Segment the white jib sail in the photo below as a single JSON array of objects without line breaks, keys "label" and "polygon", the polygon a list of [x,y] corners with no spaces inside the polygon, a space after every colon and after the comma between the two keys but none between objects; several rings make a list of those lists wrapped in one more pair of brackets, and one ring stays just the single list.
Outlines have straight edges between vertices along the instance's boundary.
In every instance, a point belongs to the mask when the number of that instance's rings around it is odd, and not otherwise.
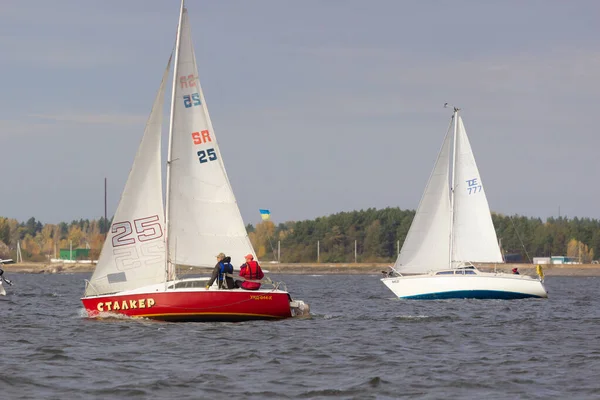
[{"label": "white jib sail", "polygon": [[400,253],[394,267],[398,271],[404,273],[423,273],[433,270],[449,268],[450,236],[450,217],[449,180],[449,168],[452,136],[449,128],[433,170]]},{"label": "white jib sail", "polygon": [[216,256],[220,251],[231,257],[233,266],[241,264],[245,255],[254,252],[248,236],[224,166],[223,160],[211,122],[199,80],[187,11],[184,9],[182,23],[178,60],[178,84],[175,92],[174,123],[172,142],[172,155],[168,193],[169,220],[168,227],[169,259],[175,264],[194,266],[215,266]]},{"label": "white jib sail", "polygon": [[164,214],[161,173],[161,137],[162,119],[165,85],[170,64],[169,60],[137,153],[100,256],[98,263],[85,292],[86,296],[119,292],[157,283],[164,282],[166,253],[164,238]]},{"label": "white jib sail", "polygon": [[458,117],[455,171],[453,245],[453,263],[464,262],[490,262],[499,263],[503,262],[483,185],[463,123],[462,118]]}]

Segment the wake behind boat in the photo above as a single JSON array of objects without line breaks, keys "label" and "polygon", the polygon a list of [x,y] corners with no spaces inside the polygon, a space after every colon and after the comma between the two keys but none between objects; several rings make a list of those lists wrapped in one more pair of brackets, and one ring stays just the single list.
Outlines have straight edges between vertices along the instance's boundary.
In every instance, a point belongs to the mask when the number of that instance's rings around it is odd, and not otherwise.
[{"label": "wake behind boat", "polygon": [[176,266],[214,267],[216,253],[224,252],[235,260],[249,254],[256,256],[249,239],[223,163],[199,80],[187,11],[182,0],[175,47],[167,164],[166,207],[163,207],[161,167],[161,134],[163,102],[171,58],[166,69],[137,153],[95,270],[86,287],[82,302],[90,317],[119,314],[134,317],[143,317],[169,321],[238,321],[256,319],[276,319],[308,314],[309,306],[299,300],[293,301],[284,284],[264,279],[260,290],[220,289],[216,283],[210,288],[206,288],[208,278],[179,279],[176,275]]},{"label": "wake behind boat", "polygon": [[542,281],[543,274],[539,270],[540,280],[528,276],[500,273],[486,273],[475,268],[470,262],[503,263],[486,196],[470,144],[461,118],[458,114],[459,109],[455,108],[450,125],[433,170],[401,251],[393,268],[391,276],[380,279],[397,297],[408,299],[439,299],[462,298],[489,299],[514,299],[532,297],[548,297]]}]

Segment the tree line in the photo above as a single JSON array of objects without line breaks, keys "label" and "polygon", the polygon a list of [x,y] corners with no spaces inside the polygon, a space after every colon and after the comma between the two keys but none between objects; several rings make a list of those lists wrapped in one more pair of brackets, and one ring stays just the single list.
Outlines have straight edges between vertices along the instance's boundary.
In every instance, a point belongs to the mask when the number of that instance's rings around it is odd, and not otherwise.
[{"label": "tree line", "polygon": [[[259,259],[267,261],[277,259],[278,241],[281,247],[281,262],[317,262],[317,241],[319,245],[319,261],[328,263],[353,262],[356,256],[358,262],[392,262],[397,258],[398,245],[402,245],[415,214],[415,210],[402,210],[398,208],[371,209],[339,213],[310,220],[292,221],[276,224],[269,220],[255,225],[249,224],[245,227]],[[507,260],[529,262],[534,257],[564,256],[573,257],[584,262],[591,262],[600,251],[600,221],[595,219],[562,217],[543,220],[539,218],[519,216],[507,216],[493,213],[492,218],[503,252],[507,256]],[[55,252],[72,244],[73,248],[90,248],[90,257],[94,259],[98,257],[111,222],[103,218],[96,220],[75,220],[70,223],[44,224],[32,217],[25,222],[0,217],[0,257],[16,258],[17,243],[20,244],[23,259],[27,261],[46,261],[54,256]]]},{"label": "tree line", "polygon": [[[259,259],[275,260],[277,256],[277,241],[281,244],[281,262],[317,262],[317,242],[319,242],[319,261],[333,263],[342,262],[354,262],[356,249],[357,262],[392,262],[396,259],[399,247],[403,244],[415,214],[415,210],[402,210],[397,208],[371,209],[339,213],[310,220],[275,224],[270,221],[265,221],[253,226],[246,226]],[[493,213],[492,218],[502,250],[507,262],[531,262],[534,257],[566,256],[576,258],[585,263],[591,262],[600,251],[600,220],[586,218],[572,218],[564,217],[543,219],[516,215],[508,216]]]},{"label": "tree line", "polygon": [[24,261],[47,261],[62,249],[69,248],[72,244],[72,248],[90,248],[90,257],[94,259],[98,258],[104,241],[105,235],[109,228],[111,221],[103,218],[96,220],[83,219],[75,220],[70,223],[62,222],[58,224],[44,224],[33,217],[24,222],[20,222],[15,219],[0,217],[0,258],[11,258],[16,261],[17,251],[17,242],[20,246],[21,252]]}]

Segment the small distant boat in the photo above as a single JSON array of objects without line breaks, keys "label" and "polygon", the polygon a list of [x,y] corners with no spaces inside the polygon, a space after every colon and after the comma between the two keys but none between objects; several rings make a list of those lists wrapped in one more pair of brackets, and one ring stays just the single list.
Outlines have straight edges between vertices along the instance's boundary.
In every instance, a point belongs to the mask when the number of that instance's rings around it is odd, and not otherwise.
[{"label": "small distant boat", "polygon": [[485,192],[469,141],[461,118],[458,114],[459,109],[455,108],[448,131],[422,198],[400,253],[390,275],[380,280],[400,299],[446,299],[459,298],[492,299],[547,298],[547,293],[542,281],[543,273],[538,269],[539,279],[524,275],[479,271],[472,262],[503,263]]},{"label": "small distant boat", "polygon": [[12,281],[9,280],[4,277],[4,271],[1,267],[4,264],[8,263],[12,263],[14,261],[11,259],[0,259],[0,292],[0,296],[4,296],[6,295],[6,291],[4,287],[4,283],[10,286],[13,286]]},{"label": "small distant boat", "polygon": [[222,289],[216,286],[206,289],[208,278],[180,278],[176,276],[176,266],[191,267],[215,267],[217,254],[221,252],[241,261],[246,254],[256,255],[251,244],[224,166],[199,80],[187,11],[182,0],[175,47],[167,164],[166,207],[163,207],[161,168],[161,132],[164,95],[171,59],[167,66],[140,145],[96,267],[81,300],[90,317],[121,315],[169,321],[240,321],[258,319],[278,319],[308,314],[309,306],[300,300],[293,300],[283,283],[263,280],[260,290]]}]

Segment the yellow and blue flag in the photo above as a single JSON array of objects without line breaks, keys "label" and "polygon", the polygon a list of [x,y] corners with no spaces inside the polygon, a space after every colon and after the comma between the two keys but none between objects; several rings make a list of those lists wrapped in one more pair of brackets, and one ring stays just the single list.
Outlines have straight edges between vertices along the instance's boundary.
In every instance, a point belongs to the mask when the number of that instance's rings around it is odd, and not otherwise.
[{"label": "yellow and blue flag", "polygon": [[262,220],[266,220],[265,221],[270,219],[270,211],[266,209],[259,209],[259,211],[261,215]]}]

